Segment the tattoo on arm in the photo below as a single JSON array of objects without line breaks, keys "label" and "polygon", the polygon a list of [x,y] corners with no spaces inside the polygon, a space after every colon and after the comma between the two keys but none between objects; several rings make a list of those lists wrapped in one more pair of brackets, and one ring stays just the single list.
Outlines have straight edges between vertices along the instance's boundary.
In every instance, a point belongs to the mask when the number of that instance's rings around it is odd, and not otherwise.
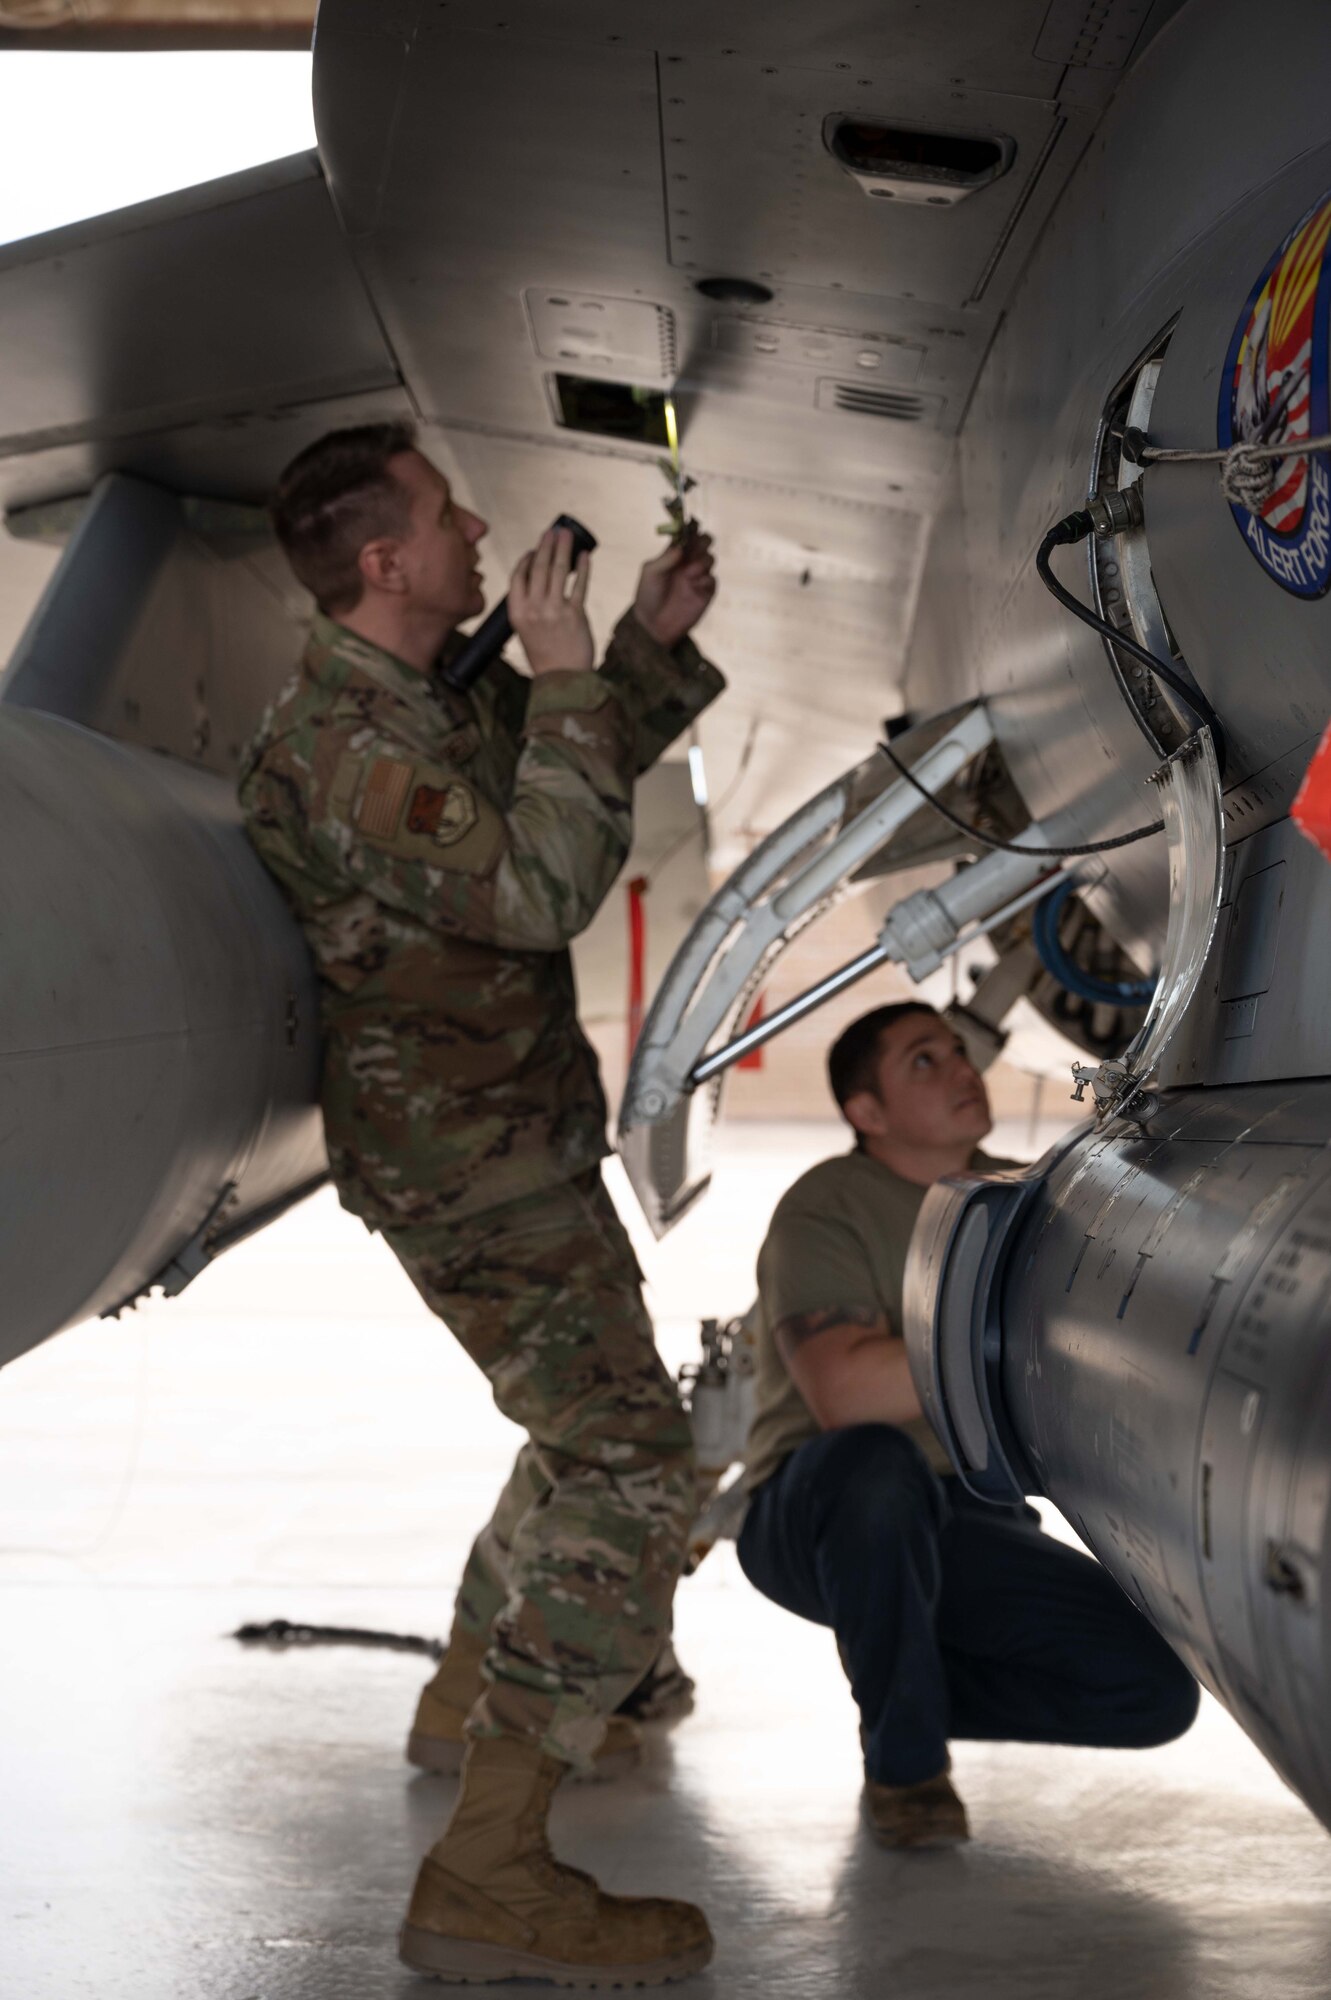
[{"label": "tattoo on arm", "polygon": [[834,1306],[805,1313],[789,1315],[777,1323],[773,1330],[778,1349],[785,1359],[808,1341],[836,1327],[847,1326],[887,1334],[886,1316],[878,1309],[861,1306]]}]

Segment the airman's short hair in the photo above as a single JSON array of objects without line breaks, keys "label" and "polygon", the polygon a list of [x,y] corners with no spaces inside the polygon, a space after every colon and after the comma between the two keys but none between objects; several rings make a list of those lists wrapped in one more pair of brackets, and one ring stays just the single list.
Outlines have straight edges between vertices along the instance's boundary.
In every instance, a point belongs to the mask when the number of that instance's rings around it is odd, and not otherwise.
[{"label": "airman's short hair", "polygon": [[843,1113],[849,1099],[863,1090],[876,1095],[878,1055],[882,1034],[898,1020],[913,1012],[936,1016],[937,1010],[923,1002],[909,1000],[878,1007],[853,1021],[834,1042],[828,1054],[828,1076],[832,1094]]},{"label": "airman's short hair", "polygon": [[384,422],[333,431],[303,450],[282,472],[269,509],[274,530],[295,576],[312,594],[321,611],[335,617],[355,608],[364,589],[358,559],[366,543],[380,536],[404,536],[409,529],[410,505],[408,495],[387,470],[391,458],[416,448],[416,428],[407,422]]}]

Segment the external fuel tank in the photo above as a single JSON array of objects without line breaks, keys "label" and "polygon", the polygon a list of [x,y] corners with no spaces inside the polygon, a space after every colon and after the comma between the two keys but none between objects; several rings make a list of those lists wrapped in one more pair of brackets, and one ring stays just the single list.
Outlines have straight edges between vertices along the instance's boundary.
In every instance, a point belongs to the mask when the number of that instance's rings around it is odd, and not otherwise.
[{"label": "external fuel tank", "polygon": [[312,978],[302,940],[243,836],[231,787],[223,780],[52,716],[0,706],[0,931],[5,963],[0,1021],[0,1265],[5,1275],[0,1361],[11,1359],[61,1327],[128,1302],[153,1282],[177,1290],[212,1254],[321,1177],[325,1160],[317,1103],[318,1025]]},{"label": "external fuel tank", "polygon": [[1331,1147],[1331,1081],[1172,1092],[1147,1123],[1084,1129],[1024,1175],[999,1184],[968,1177],[938,1184],[925,1199],[907,1283],[907,1339],[926,1404],[952,1437],[962,1475],[984,1492],[1047,1494],[1203,1683],[1219,1697],[1325,1825],[1331,1826],[1331,1618],[1325,1584],[1331,1487]]},{"label": "external fuel tank", "polygon": [[204,533],[190,503],[148,483],[113,475],[89,499],[0,686],[0,1271],[0,1366],[75,1320],[115,1311],[156,1285],[178,1292],[210,1258],[321,1182],[326,1166],[317,1095],[320,1052],[315,978],[302,937],[243,833],[233,766],[264,697],[297,651],[296,620],[252,554],[257,545],[247,517],[213,507]]}]

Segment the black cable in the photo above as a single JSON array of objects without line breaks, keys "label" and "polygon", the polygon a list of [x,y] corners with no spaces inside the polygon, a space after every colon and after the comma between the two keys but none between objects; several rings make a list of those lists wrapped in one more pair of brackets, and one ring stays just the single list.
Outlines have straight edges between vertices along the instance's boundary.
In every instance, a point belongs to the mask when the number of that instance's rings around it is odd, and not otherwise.
[{"label": "black cable", "polygon": [[[1199,722],[1211,732],[1219,773],[1223,780],[1228,756],[1227,738],[1217,713],[1204,695],[1187,684],[1173,667],[1093,612],[1062,585],[1051,571],[1049,558],[1055,546],[1078,544],[1094,531],[1090,513],[1080,509],[1064,517],[1045,534],[1036,555],[1036,572],[1055,598],[1072,613],[1111,642],[1138,658],[1183,701]],[[985,834],[947,807],[917,779],[885,740],[878,746],[893,766],[945,821],[974,841],[992,850],[1021,854],[1049,854],[1052,859],[1077,858],[1120,848],[1163,831],[1162,819],[1118,836],[1076,846],[1040,848],[1001,839]]]},{"label": "black cable", "polygon": [[1055,546],[1077,544],[1094,531],[1090,514],[1080,509],[1057,522],[1044,537],[1036,554],[1036,572],[1057,601],[1092,629],[1145,664],[1163,682],[1182,700],[1200,723],[1210,729],[1221,779],[1225,775],[1228,753],[1227,738],[1216,712],[1204,695],[1189,685],[1173,668],[1133,638],[1093,612],[1059,582],[1050,568],[1050,556]]},{"label": "black cable", "polygon": [[971,839],[988,848],[1006,852],[1038,856],[1046,854],[1052,859],[1081,857],[1124,846],[1163,831],[1164,823],[1160,820],[1122,835],[1083,845],[1059,847],[1035,847],[1008,841],[983,833],[945,805],[918,780],[908,766],[898,759],[888,743],[883,740],[878,747],[888,760],[940,816]]}]

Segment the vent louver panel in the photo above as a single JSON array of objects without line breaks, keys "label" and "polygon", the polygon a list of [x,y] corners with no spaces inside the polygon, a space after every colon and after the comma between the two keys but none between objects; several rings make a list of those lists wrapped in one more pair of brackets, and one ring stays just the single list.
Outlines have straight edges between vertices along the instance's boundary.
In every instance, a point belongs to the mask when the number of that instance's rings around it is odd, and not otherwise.
[{"label": "vent louver panel", "polygon": [[920,396],[894,390],[838,383],[834,385],[830,406],[843,412],[904,422],[918,422],[930,414],[926,402]]}]

